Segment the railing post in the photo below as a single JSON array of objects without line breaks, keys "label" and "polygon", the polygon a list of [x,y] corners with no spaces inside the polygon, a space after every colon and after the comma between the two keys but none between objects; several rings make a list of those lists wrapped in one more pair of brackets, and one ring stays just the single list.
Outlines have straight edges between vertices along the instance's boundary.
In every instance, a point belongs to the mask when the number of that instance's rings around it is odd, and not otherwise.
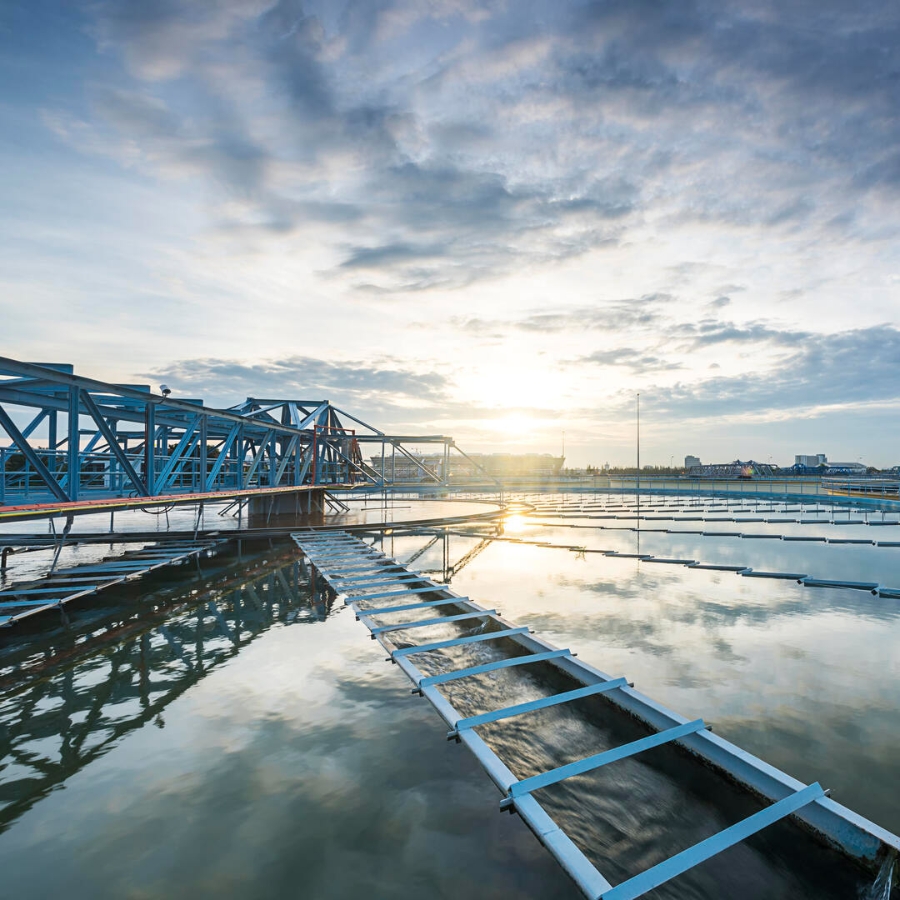
[{"label": "railing post", "polygon": [[77,501],[79,497],[80,477],[80,435],[79,418],[80,404],[79,389],[75,387],[69,387],[68,426],[68,494],[72,501]]},{"label": "railing post", "polygon": [[145,407],[145,416],[144,469],[144,476],[149,496],[154,496],[156,492],[155,439],[156,428],[155,423],[155,404],[148,400]]},{"label": "railing post", "polygon": [[206,490],[207,470],[208,440],[208,423],[207,416],[202,415],[200,422],[200,429],[198,473],[198,489],[202,492]]}]

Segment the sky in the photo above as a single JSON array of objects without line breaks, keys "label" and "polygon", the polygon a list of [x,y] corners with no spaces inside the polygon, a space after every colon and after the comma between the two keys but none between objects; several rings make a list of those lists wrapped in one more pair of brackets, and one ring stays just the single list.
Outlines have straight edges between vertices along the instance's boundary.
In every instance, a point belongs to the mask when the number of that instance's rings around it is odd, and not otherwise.
[{"label": "sky", "polygon": [[168,383],[174,394],[225,407],[249,396],[328,399],[388,432],[452,435],[469,451],[565,452],[569,466],[633,463],[636,393],[641,393],[641,463],[667,465],[689,453],[711,462],[751,458],[788,464],[801,452],[886,466],[900,463],[900,6],[865,0],[756,2],[384,0],[65,0],[5,0],[0,9],[0,352],[17,359],[74,363],[78,373],[116,382]]}]

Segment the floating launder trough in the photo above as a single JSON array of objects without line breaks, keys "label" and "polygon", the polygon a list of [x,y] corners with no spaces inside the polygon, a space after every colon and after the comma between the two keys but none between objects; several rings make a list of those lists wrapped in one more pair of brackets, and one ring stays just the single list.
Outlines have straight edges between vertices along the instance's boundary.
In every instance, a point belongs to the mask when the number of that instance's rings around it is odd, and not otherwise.
[{"label": "floating launder trough", "polygon": [[[575,658],[569,649],[558,649],[502,617],[422,575],[417,575],[361,540],[346,533],[305,531],[292,536],[316,569],[353,610],[415,686],[413,692],[426,697],[452,730],[448,733],[469,748],[504,795],[500,808],[516,811],[586,895],[594,900],[630,900],[641,896],[778,821],[791,815],[831,846],[874,870],[886,855],[900,852],[900,838],[830,799],[817,782],[808,786],[711,732],[702,719],[691,721],[635,690],[623,677],[612,677]],[[537,790],[674,741],[755,794],[771,801],[769,806],[614,887],[542,807],[533,794]],[[519,781],[474,729],[478,726],[602,693],[613,705],[643,721],[657,733]],[[582,685],[575,690],[464,718],[437,689],[442,684],[479,674],[536,663],[551,664]],[[528,652],[525,656],[504,659],[430,676],[417,669],[412,657],[424,652],[509,638]],[[385,641],[393,631],[479,618],[498,627],[495,631],[392,649]],[[397,615],[433,607],[442,614],[435,618],[378,626],[373,620],[374,616]],[[360,609],[360,602],[402,597],[414,602]],[[378,580],[358,581],[363,560]]]}]

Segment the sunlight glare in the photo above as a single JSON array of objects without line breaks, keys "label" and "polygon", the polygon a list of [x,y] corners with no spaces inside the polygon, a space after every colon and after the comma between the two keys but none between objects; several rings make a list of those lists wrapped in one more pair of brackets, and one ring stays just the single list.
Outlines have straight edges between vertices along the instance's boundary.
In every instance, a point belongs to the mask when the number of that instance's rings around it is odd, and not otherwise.
[{"label": "sunlight glare", "polygon": [[527,525],[527,521],[526,517],[520,514],[513,514],[506,517],[503,521],[503,528],[504,532],[516,533],[520,533],[526,530]]}]

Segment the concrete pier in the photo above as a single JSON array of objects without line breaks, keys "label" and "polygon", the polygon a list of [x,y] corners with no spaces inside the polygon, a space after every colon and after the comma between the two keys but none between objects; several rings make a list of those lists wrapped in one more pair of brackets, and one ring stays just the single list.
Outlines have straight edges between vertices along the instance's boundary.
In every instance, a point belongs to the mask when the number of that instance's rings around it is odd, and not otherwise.
[{"label": "concrete pier", "polygon": [[299,491],[250,498],[248,509],[250,527],[264,527],[268,525],[310,525],[323,524],[326,504],[325,499],[325,489],[304,489]]}]

